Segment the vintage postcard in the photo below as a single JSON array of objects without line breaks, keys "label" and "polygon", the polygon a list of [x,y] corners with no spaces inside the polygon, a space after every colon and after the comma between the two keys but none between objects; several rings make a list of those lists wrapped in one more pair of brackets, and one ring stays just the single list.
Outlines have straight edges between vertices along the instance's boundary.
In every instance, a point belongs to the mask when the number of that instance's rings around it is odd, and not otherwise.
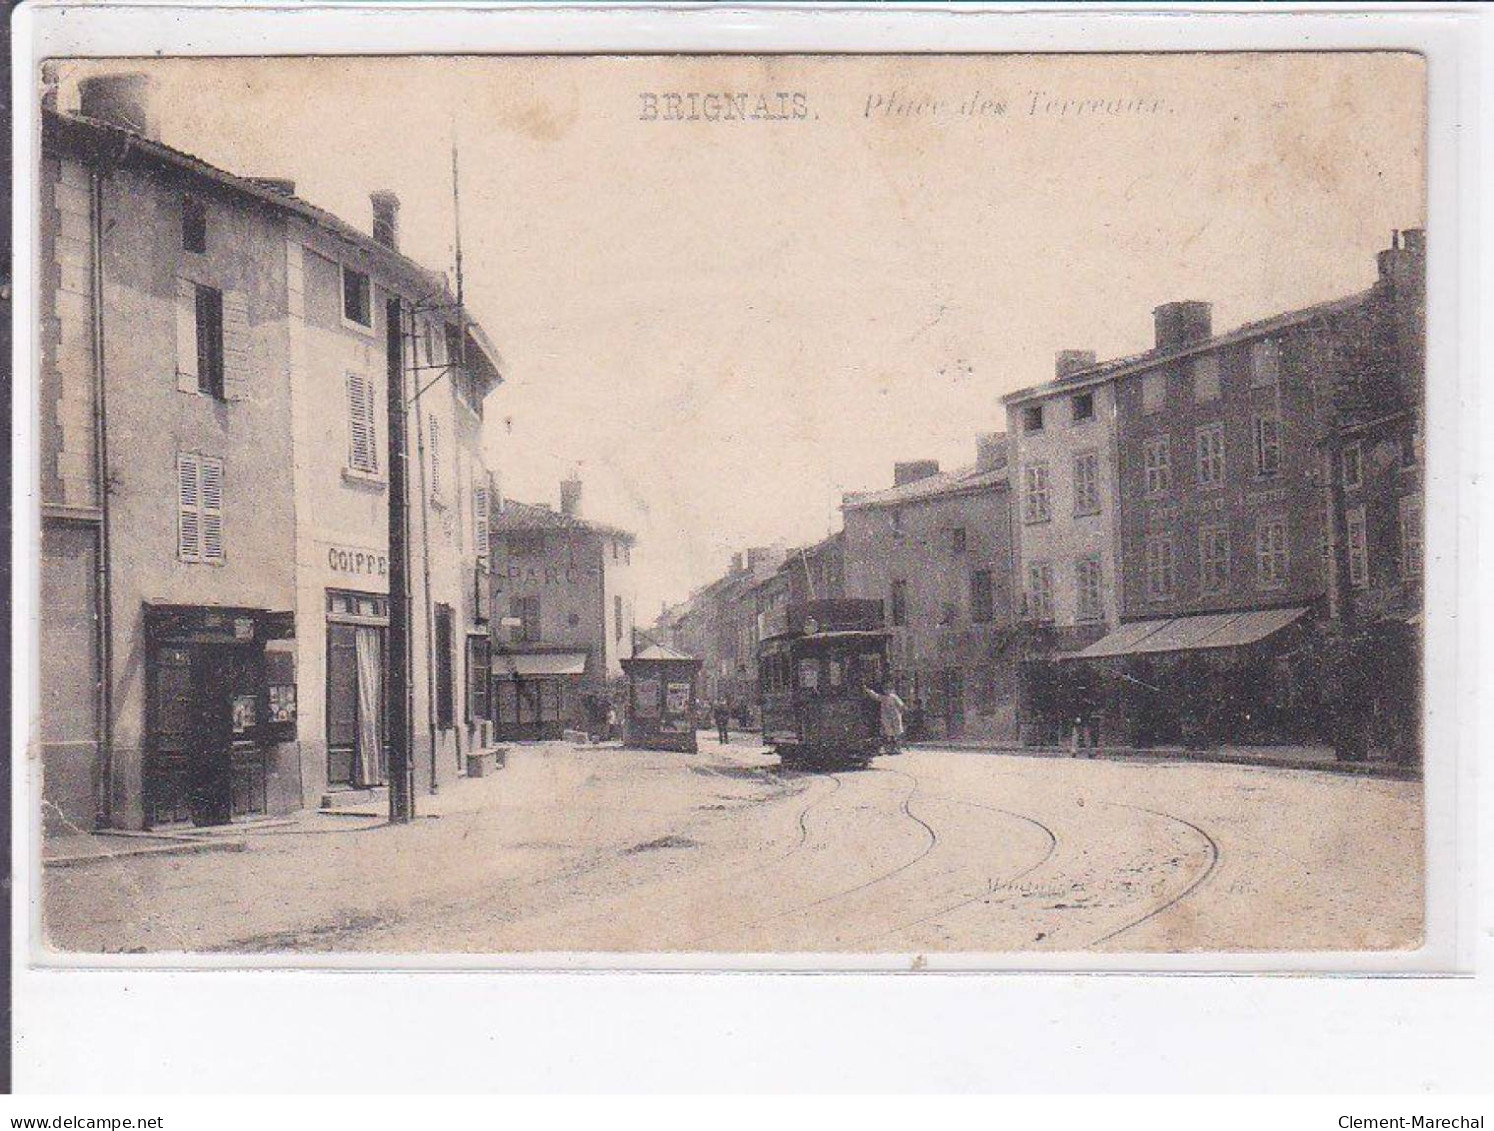
[{"label": "vintage postcard", "polygon": [[889,956],[1416,952],[1426,935],[1425,764],[1453,755],[1424,741],[1422,694],[1426,358],[1427,66],[1412,52],[1068,55],[662,55],[49,59],[42,72],[36,229],[38,696],[29,770],[40,842],[38,960],[145,954],[161,961],[558,955]]}]

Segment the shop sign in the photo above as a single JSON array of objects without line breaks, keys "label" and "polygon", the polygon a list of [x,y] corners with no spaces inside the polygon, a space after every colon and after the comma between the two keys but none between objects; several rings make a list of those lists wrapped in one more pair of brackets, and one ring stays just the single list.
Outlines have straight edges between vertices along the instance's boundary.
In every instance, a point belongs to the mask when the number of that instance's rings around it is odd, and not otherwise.
[{"label": "shop sign", "polygon": [[330,545],[327,552],[328,565],[332,572],[355,577],[379,577],[383,578],[388,576],[388,559],[387,554],[359,548]]}]

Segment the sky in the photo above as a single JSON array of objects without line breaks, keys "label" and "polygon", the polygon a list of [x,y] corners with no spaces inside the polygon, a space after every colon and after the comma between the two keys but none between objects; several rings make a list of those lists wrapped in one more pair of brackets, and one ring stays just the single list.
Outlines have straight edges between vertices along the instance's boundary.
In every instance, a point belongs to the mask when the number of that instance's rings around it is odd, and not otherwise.
[{"label": "sky", "polygon": [[[1005,428],[1002,394],[1052,378],[1056,350],[1093,348],[1102,359],[1149,348],[1154,306],[1181,298],[1212,301],[1215,330],[1368,287],[1392,231],[1424,224],[1425,66],[1411,54],[1234,55],[368,58],[143,60],[161,140],[241,175],[291,177],[300,196],[367,230],[373,189],[401,196],[401,249],[430,268],[453,269],[452,142],[459,147],[464,282],[468,304],[506,361],[507,379],[486,406],[486,452],[508,498],[553,503],[568,471],[584,478],[586,515],[635,530],[639,622],[725,571],[732,553],[750,545],[811,542],[838,527],[841,495],[890,485],[893,461],[931,457],[948,469],[973,461],[976,434]],[[63,66],[63,91],[85,71],[122,70],[118,61]]]}]

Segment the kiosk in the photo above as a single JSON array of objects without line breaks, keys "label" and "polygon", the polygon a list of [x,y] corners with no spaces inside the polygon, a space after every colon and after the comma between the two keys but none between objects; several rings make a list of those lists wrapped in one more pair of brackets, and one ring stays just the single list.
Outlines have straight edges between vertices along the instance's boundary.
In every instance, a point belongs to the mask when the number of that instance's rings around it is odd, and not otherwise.
[{"label": "kiosk", "polygon": [[695,722],[696,706],[695,685],[703,662],[656,643],[620,663],[628,677],[627,745],[638,748],[696,753],[697,749]]}]

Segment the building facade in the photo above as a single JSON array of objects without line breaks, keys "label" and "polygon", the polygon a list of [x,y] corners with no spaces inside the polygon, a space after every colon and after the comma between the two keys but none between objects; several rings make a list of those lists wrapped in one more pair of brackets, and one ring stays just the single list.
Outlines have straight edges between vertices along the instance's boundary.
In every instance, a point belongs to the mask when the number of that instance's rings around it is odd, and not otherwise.
[{"label": "building facade", "polygon": [[1017,605],[1013,582],[1013,543],[1010,486],[1004,437],[986,437],[974,466],[944,474],[932,460],[898,464],[891,489],[845,496],[843,542],[845,595],[880,600],[892,636],[890,657],[895,686],[910,708],[909,731],[916,738],[1014,738],[1017,726],[1015,626]]},{"label": "building facade", "polygon": [[[351,671],[330,662],[337,613],[366,628],[387,614],[387,494],[379,472],[387,458],[383,388],[390,374],[416,390],[403,326],[416,303],[444,293],[443,283],[379,241],[294,197],[289,186],[246,181],[154,139],[142,83],[131,75],[90,80],[44,114],[39,296],[42,313],[40,488],[43,506],[41,723],[44,806],[50,827],[147,827],[285,812],[316,801],[336,776],[335,749],[345,735],[363,774],[348,784],[376,784],[385,758],[380,699],[387,661],[368,639],[349,643]],[[477,401],[498,381],[496,361],[478,329],[447,298],[446,317],[470,343],[463,381]],[[417,594],[428,577],[434,596],[446,585],[437,549],[429,573],[413,562]],[[482,463],[470,436],[451,445]],[[434,667],[427,651],[414,655],[415,671]],[[345,517],[329,500],[350,492]],[[411,637],[423,636],[418,602]],[[460,679],[456,658],[445,679]]]},{"label": "building facade", "polygon": [[562,485],[561,509],[506,500],[491,519],[493,633],[492,638],[493,714],[500,739],[558,738],[567,728],[598,736],[608,731],[609,709],[615,718],[623,718],[622,660],[633,654],[635,603],[632,568],[635,539],[630,532],[580,516],[581,483],[572,479]]}]

